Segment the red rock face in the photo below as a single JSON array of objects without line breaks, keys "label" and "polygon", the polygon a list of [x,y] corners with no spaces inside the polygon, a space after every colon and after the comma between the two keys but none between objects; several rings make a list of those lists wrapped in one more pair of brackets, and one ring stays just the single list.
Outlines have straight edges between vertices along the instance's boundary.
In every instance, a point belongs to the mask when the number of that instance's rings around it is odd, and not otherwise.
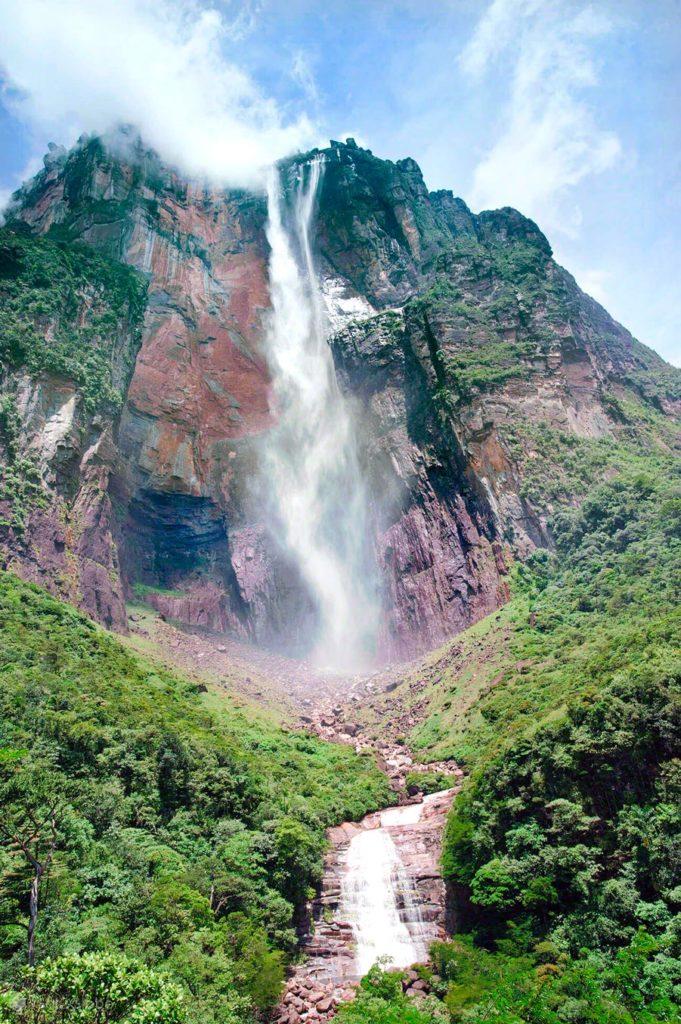
[{"label": "red rock face", "polygon": [[379,562],[389,593],[384,621],[382,648],[397,657],[419,653],[435,646],[497,608],[508,599],[509,594],[505,576],[507,570],[498,544],[481,535],[472,520],[461,497],[457,496],[452,504],[443,504],[434,499],[430,503],[411,506],[390,529],[379,537]]},{"label": "red rock face", "polygon": [[164,619],[177,621],[192,627],[204,628],[214,632],[229,632],[235,635],[245,635],[243,624],[232,612],[223,589],[210,582],[206,582],[193,586],[189,586],[186,593],[179,595],[149,592],[144,599],[161,614]]},{"label": "red rock face", "polygon": [[[263,315],[268,303],[266,268],[261,236],[245,238],[234,208],[214,196],[208,201],[189,192],[183,206],[164,207],[160,230],[147,224],[137,224],[123,257],[150,275],[149,302],[144,338],[128,396],[127,409],[121,427],[121,448],[132,455],[151,483],[190,493],[227,497],[229,487],[229,463],[222,465],[225,443],[261,432],[269,424],[267,372],[260,349]],[[184,253],[196,236],[205,248],[200,256]]]},{"label": "red rock face", "polygon": [[144,334],[119,434],[121,449],[146,482],[186,493],[226,495],[230,475],[226,466],[216,474],[217,446],[261,432],[269,424],[267,371],[261,349],[264,314],[269,304],[264,226],[264,199],[192,187],[154,161],[146,172],[108,156],[97,144],[85,147],[78,168],[78,186],[74,187],[75,167],[56,164],[48,167],[20,211],[20,218],[41,234],[55,228],[135,267],[148,278],[148,303]]},{"label": "red rock face", "polygon": [[[383,582],[382,655],[396,658],[420,652],[485,615],[507,599],[506,562],[552,540],[546,521],[524,496],[522,475],[502,436],[508,423],[544,423],[581,437],[606,437],[615,427],[603,394],[654,372],[664,363],[637,343],[551,261],[549,245],[534,224],[512,210],[474,215],[448,192],[428,193],[416,164],[409,160],[391,164],[349,145],[328,149],[318,213],[320,269],[331,289],[351,300],[334,319],[333,349],[341,382],[359,409],[362,455],[370,485],[375,548]],[[264,197],[191,187],[139,146],[132,161],[113,157],[97,142],[88,142],[67,158],[53,159],[23,196],[17,215],[37,232],[57,231],[129,263],[147,277],[149,290],[143,338],[120,422],[111,425],[112,450],[98,476],[82,469],[86,487],[76,501],[82,532],[64,544],[81,562],[80,603],[107,624],[123,627],[122,591],[136,581],[167,590],[152,600],[168,617],[273,644],[303,633],[311,612],[294,570],[272,545],[265,511],[266,483],[259,475],[258,447],[271,424],[268,374],[262,345],[269,303]],[[489,383],[484,353],[492,345],[509,373]],[[461,393],[461,365],[474,383]],[[52,556],[44,556],[47,576],[58,572]],[[470,358],[482,351],[482,372]],[[666,410],[664,394],[654,400]]]},{"label": "red rock face", "polygon": [[[191,187],[152,159],[144,170],[108,156],[97,144],[87,144],[77,162],[50,163],[22,207],[20,217],[38,232],[56,230],[84,241],[138,269],[148,280],[148,300],[142,342],[116,435],[118,457],[113,485],[119,507],[129,507],[134,513],[115,528],[127,579],[186,590],[185,598],[155,598],[171,615],[189,624],[252,633],[242,614],[244,600],[253,606],[252,619],[265,630],[272,597],[268,555],[259,552],[260,570],[253,572],[252,558],[240,552],[242,529],[255,529],[244,507],[254,466],[250,442],[270,426],[268,373],[262,351],[264,319],[269,304],[264,199]],[[178,546],[198,555],[188,566],[181,556],[175,569],[167,542],[176,532]],[[182,499],[175,516],[166,502],[159,513],[159,500],[170,494]],[[85,607],[97,616],[97,607],[86,601]],[[230,563],[231,544],[238,573]],[[205,531],[207,515],[215,528]]]},{"label": "red rock face", "polygon": [[[42,473],[47,485],[40,504],[32,509],[22,530],[16,522],[0,531],[0,564],[82,608],[106,626],[123,632],[127,631],[127,620],[117,547],[114,536],[112,507],[109,491],[111,467],[116,455],[109,422],[93,426],[92,419],[79,408],[73,386],[44,374],[36,382],[21,374],[5,381],[6,390],[15,396],[23,419],[23,456],[29,458]],[[6,504],[1,517],[12,524],[13,510]],[[69,500],[62,490],[72,492]]]}]

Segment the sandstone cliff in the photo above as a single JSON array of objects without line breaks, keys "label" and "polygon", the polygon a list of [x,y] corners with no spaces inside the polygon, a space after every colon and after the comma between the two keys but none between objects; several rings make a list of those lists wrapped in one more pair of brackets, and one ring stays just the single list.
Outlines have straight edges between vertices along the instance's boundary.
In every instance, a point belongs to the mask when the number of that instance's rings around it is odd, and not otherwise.
[{"label": "sandstone cliff", "polygon": [[[376,550],[384,586],[383,653],[400,656],[416,652],[463,628],[506,600],[509,561],[551,541],[552,500],[578,501],[580,489],[571,477],[556,500],[530,484],[537,460],[566,438],[645,437],[649,443],[666,444],[661,422],[678,408],[678,374],[609,317],[552,258],[549,243],[533,223],[511,209],[474,214],[449,192],[429,193],[415,161],[384,162],[349,141],[327,149],[316,222],[320,267],[339,379],[359,409],[363,460],[370,484]],[[8,517],[3,530],[3,560],[34,576],[38,562],[52,585],[108,625],[124,628],[123,592],[141,584],[156,607],[173,619],[295,648],[309,612],[295,572],[273,543],[263,519],[257,451],[271,423],[268,374],[262,345],[268,306],[266,208],[263,196],[209,189],[184,181],[135,140],[125,136],[109,146],[86,138],[69,154],[52,151],[42,172],[16,196],[5,235],[21,228],[67,248],[80,241],[106,258],[133,267],[146,286],[146,304],[133,373],[120,383],[126,401],[95,424],[68,373],[46,380],[19,355],[3,371],[2,390],[17,400],[22,451],[41,450],[40,499],[61,515],[31,506],[21,536]],[[63,530],[63,521],[89,524],[78,536]],[[288,162],[283,175],[294,176],[304,155]],[[72,567],[71,582],[65,583],[63,560]],[[61,471],[63,456],[64,447],[75,453]],[[85,578],[94,570],[99,582],[92,587]]]}]

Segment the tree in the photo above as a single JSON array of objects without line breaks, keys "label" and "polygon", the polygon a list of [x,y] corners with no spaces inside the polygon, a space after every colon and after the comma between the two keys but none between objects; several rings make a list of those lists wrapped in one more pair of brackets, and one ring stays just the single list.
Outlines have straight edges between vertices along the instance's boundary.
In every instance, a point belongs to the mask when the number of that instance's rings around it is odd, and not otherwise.
[{"label": "tree", "polygon": [[112,1024],[119,1022],[126,1024],[182,1024],[186,1021],[180,989],[175,984],[136,961],[117,954],[105,953],[85,953],[45,961],[36,968],[26,968],[19,996],[12,1001],[5,994],[5,1005],[0,1004],[0,1024]]},{"label": "tree", "polygon": [[503,910],[514,905],[517,898],[517,887],[504,861],[498,858],[494,858],[479,868],[472,880],[471,887],[471,899],[478,905],[495,910]]},{"label": "tree", "polygon": [[11,851],[23,857],[30,871],[28,937],[27,956],[29,967],[35,964],[35,941],[39,910],[41,885],[48,873],[58,844],[58,824],[65,807],[58,788],[58,776],[51,769],[40,764],[27,764],[22,753],[3,751],[2,764],[4,778],[0,787],[0,798],[4,809],[0,835]]}]

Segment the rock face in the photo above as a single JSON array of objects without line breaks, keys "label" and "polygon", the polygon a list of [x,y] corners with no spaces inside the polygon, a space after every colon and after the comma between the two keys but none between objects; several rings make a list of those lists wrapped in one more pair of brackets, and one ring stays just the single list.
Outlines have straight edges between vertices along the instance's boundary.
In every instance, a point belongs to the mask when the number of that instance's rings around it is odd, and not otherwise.
[{"label": "rock face", "polygon": [[[23,459],[29,458],[37,478],[40,474],[47,494],[41,502],[29,510],[26,523],[20,529],[16,516],[17,491],[0,503],[4,520],[0,528],[0,558],[3,564],[32,582],[40,584],[83,608],[104,625],[125,632],[128,627],[117,546],[114,537],[114,518],[109,486],[116,453],[112,440],[112,424],[103,422],[98,428],[86,415],[76,416],[76,392],[61,380],[44,377],[36,381],[9,379],[4,384],[9,388],[16,386],[19,397],[29,401],[21,407],[24,416],[21,441]],[[75,481],[70,500],[53,487],[53,466],[58,459]]]},{"label": "rock face", "polygon": [[143,283],[126,268],[86,250],[68,251],[57,243],[4,233],[0,243],[0,486],[0,562],[79,605],[105,625],[125,631],[127,622],[118,549],[112,482],[120,461],[117,440],[122,399],[127,391],[141,338],[140,325],[145,300]]},{"label": "rock face", "polygon": [[[532,444],[516,430],[537,423],[580,437],[614,436],[622,426],[622,398],[633,395],[658,413],[674,409],[672,371],[578,289],[572,278],[552,261],[550,247],[536,225],[511,209],[474,215],[449,192],[428,192],[415,161],[383,162],[350,141],[325,150],[325,169],[318,201],[317,228],[320,269],[340,381],[358,409],[376,552],[384,587],[381,650],[387,657],[414,654],[478,619],[506,600],[508,559],[552,542],[546,515],[528,496],[516,445],[527,455]],[[24,407],[62,409],[42,415],[43,479],[80,529],[58,540],[56,522],[34,530],[53,539],[3,557],[56,586],[64,558],[84,566],[68,595],[106,624],[124,628],[123,593],[138,583],[155,589],[150,599],[165,616],[265,643],[296,645],[311,613],[294,569],[272,543],[264,517],[258,449],[272,421],[263,339],[269,304],[264,197],[206,189],[183,181],[133,138],[123,136],[109,143],[84,139],[71,154],[52,153],[44,170],[16,196],[9,223],[66,245],[78,241],[135,269],[147,282],[147,300],[141,343],[122,409],[97,433],[78,427],[84,441],[69,487],[52,469],[65,442],[55,439],[68,415],[69,379],[45,380],[29,372],[4,379],[4,389],[43,388],[43,394]],[[37,438],[38,427],[25,411],[23,433]],[[295,175],[301,156],[283,170]]]}]

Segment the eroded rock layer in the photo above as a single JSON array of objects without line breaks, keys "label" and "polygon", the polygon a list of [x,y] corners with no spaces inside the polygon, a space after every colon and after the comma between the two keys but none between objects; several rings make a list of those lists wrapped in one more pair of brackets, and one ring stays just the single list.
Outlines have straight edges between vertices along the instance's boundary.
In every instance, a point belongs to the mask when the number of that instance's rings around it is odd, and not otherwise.
[{"label": "eroded rock layer", "polygon": [[[314,616],[296,571],[271,538],[258,451],[272,424],[269,381],[263,343],[269,305],[264,196],[202,188],[185,180],[125,133],[107,144],[86,138],[69,154],[51,151],[44,170],[16,196],[5,234],[28,231],[66,248],[78,244],[133,269],[147,290],[140,337],[129,331],[130,372],[116,375],[123,405],[107,404],[97,413],[65,363],[59,373],[37,372],[28,355],[14,352],[3,372],[2,389],[18,415],[15,441],[4,432],[3,449],[39,453],[40,501],[27,501],[23,531],[6,515],[2,528],[2,560],[59,591],[108,625],[125,629],[124,597],[137,585],[167,618],[299,651]],[[475,215],[448,191],[429,192],[414,161],[384,162],[349,141],[327,149],[316,220],[319,266],[339,378],[359,417],[364,472],[369,482],[373,541],[383,584],[380,653],[391,658],[415,654],[479,619],[506,600],[509,561],[553,542],[546,510],[534,502],[523,468],[532,457],[534,428],[590,439],[625,431],[630,397],[661,415],[675,411],[673,370],[616,323],[552,259],[549,244],[534,223],[509,208]],[[51,323],[38,319],[36,326],[48,338]],[[283,171],[295,175],[299,156]]]}]

